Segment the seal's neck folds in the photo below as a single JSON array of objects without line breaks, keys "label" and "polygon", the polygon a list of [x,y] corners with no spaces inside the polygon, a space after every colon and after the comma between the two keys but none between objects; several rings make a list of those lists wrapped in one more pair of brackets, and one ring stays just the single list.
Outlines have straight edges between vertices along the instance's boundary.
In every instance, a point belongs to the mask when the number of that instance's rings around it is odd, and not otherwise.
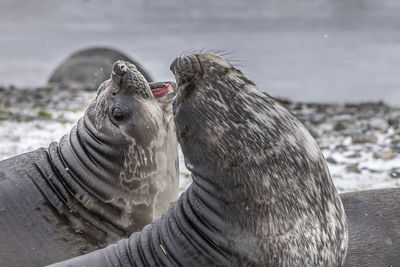
[{"label": "seal's neck folds", "polygon": [[[58,179],[50,181],[53,188],[66,205],[82,219],[107,233],[114,233],[118,236],[125,236],[137,228],[151,222],[153,218],[151,211],[154,207],[154,199],[149,199],[146,190],[141,190],[141,184],[148,178],[145,173],[139,177],[125,177],[132,180],[129,184],[121,180],[121,174],[127,167],[124,157],[128,156],[133,159],[137,156],[134,149],[128,149],[129,144],[97,131],[89,117],[85,115],[71,131],[69,135],[62,137],[59,143],[52,143],[49,147],[48,153]],[[139,192],[135,192],[131,188],[140,188]],[[134,213],[139,220],[133,220]],[[99,218],[107,223],[100,223]]]}]

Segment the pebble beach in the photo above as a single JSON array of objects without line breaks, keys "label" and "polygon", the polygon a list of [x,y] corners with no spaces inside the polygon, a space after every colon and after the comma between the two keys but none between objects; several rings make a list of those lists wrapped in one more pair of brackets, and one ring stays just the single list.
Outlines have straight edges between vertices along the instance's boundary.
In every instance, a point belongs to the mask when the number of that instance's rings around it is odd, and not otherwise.
[{"label": "pebble beach", "polygon": [[[400,108],[392,107],[381,102],[376,102],[356,104],[326,104],[293,102],[286,100],[279,101],[300,119],[318,143],[327,161],[334,182],[339,192],[345,192],[379,188],[400,186]],[[95,92],[79,88],[63,88],[51,86],[36,88],[0,87],[0,161],[18,154],[34,150],[40,147],[47,147],[51,142],[56,141],[69,132],[83,114],[87,106],[95,97]],[[183,192],[191,183],[189,171],[185,168],[182,154],[180,151],[180,191]]]}]

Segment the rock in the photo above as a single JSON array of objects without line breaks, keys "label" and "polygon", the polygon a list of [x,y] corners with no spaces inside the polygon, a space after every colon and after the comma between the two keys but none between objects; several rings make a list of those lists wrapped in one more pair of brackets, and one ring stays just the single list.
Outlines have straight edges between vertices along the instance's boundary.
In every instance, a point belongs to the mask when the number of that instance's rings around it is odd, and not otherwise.
[{"label": "rock", "polygon": [[400,178],[400,168],[392,168],[390,172],[390,176],[393,178],[397,179]]},{"label": "rock", "polygon": [[399,145],[400,143],[400,137],[395,137],[395,138],[391,140],[391,144],[394,145]]},{"label": "rock", "polygon": [[319,113],[315,114],[312,114],[309,119],[309,121],[313,124],[319,124],[325,121],[326,117],[326,115],[324,114]]},{"label": "rock", "polygon": [[348,147],[347,144],[339,144],[334,147],[335,151],[342,153],[346,151],[348,151]]},{"label": "rock", "polygon": [[393,119],[388,119],[387,122],[390,126],[392,126],[396,124],[396,121]]},{"label": "rock", "polygon": [[367,134],[354,134],[351,136],[352,140],[353,143],[356,144],[375,143],[376,143],[377,139],[375,135],[371,133]]},{"label": "rock", "polygon": [[361,156],[362,155],[358,152],[355,152],[347,156],[347,158],[360,158]]},{"label": "rock", "polygon": [[326,158],[326,161],[331,164],[337,164],[337,162],[334,158],[330,157]]},{"label": "rock", "polygon": [[102,82],[110,78],[110,71],[114,62],[118,60],[125,60],[134,63],[138,69],[149,82],[153,80],[150,74],[137,62],[117,50],[106,48],[89,48],[87,49],[81,50],[73,54],[61,63],[51,76],[48,82],[52,84],[62,85],[63,87],[84,88],[96,90]]},{"label": "rock", "polygon": [[346,113],[347,114],[342,114],[335,116],[334,120],[335,119],[337,121],[351,121],[355,118],[351,115]]},{"label": "rock", "polygon": [[347,128],[345,124],[342,122],[340,121],[336,123],[333,129],[336,131],[341,131],[346,129]]},{"label": "rock", "polygon": [[358,167],[358,163],[356,163],[354,164],[348,165],[346,168],[347,172],[360,174],[361,172],[359,168]]},{"label": "rock", "polygon": [[326,104],[316,104],[316,112],[325,114],[327,113],[327,109],[331,106],[330,105]]},{"label": "rock", "polygon": [[372,169],[371,168],[363,167],[362,170],[365,170],[369,172],[370,173],[382,173],[383,171],[382,170]]},{"label": "rock", "polygon": [[370,128],[375,129],[381,130],[385,130],[389,127],[388,122],[383,119],[378,118],[374,118],[370,120],[369,119],[368,125],[369,123]]},{"label": "rock", "polygon": [[395,158],[396,154],[392,151],[394,150],[389,149],[385,151],[384,151],[381,157],[384,160],[390,160],[394,158]]}]

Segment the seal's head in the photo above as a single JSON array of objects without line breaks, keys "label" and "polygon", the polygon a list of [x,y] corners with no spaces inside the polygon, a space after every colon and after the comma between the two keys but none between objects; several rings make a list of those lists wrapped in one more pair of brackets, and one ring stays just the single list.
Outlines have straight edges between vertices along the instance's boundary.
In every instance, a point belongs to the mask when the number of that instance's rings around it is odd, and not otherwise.
[{"label": "seal's head", "polygon": [[177,151],[177,144],[171,104],[174,94],[174,82],[162,82],[148,83],[144,77],[133,64],[123,61],[118,61],[113,65],[111,77],[99,87],[96,98],[88,108],[83,119],[83,127],[78,129],[90,142],[81,137],[80,139],[93,162],[85,164],[102,168],[101,179],[106,181],[94,185],[103,201],[117,208],[121,211],[115,219],[120,227],[127,231],[134,230],[140,230],[142,226],[151,222],[155,216],[160,216],[162,211],[177,197],[178,178]]},{"label": "seal's head", "polygon": [[204,53],[177,58],[170,66],[176,78],[178,92],[173,104],[177,134],[185,159],[186,165],[193,175],[196,190],[210,192],[218,192],[214,197],[221,206],[218,212],[220,218],[226,222],[220,228],[229,242],[232,255],[240,255],[244,265],[271,266],[340,266],[344,261],[347,245],[347,229],[345,213],[341,201],[333,184],[324,158],[315,141],[304,127],[295,117],[272,98],[259,90],[241,72],[220,56],[210,53]]},{"label": "seal's head", "polygon": [[[114,135],[124,135],[132,138],[144,146],[149,145],[154,139],[155,135],[160,129],[161,118],[169,115],[167,111],[170,107],[170,103],[174,94],[174,82],[168,82],[162,83],[158,82],[148,83],[144,77],[133,64],[123,61],[117,61],[114,65],[112,70],[111,79],[107,80],[99,87],[96,100],[96,110],[92,111],[97,128],[105,130]],[[96,112],[99,110],[103,110],[103,112]]]},{"label": "seal's head", "polygon": [[[258,106],[263,105],[266,100],[270,106],[272,100],[265,99],[265,95],[256,90],[254,84],[243,75],[240,70],[236,69],[227,61],[218,55],[210,53],[204,53],[175,59],[170,68],[174,74],[178,85],[177,94],[173,104],[178,136],[185,156],[185,161],[191,166],[197,167],[202,166],[202,171],[212,170],[224,168],[227,172],[231,167],[238,167],[243,162],[248,162],[250,158],[254,158],[254,151],[259,150],[259,140],[252,138],[252,131],[262,131],[258,127],[249,128],[247,123],[251,123],[253,118],[263,111]],[[245,144],[249,150],[243,151]],[[227,155],[226,151],[231,151]]]}]

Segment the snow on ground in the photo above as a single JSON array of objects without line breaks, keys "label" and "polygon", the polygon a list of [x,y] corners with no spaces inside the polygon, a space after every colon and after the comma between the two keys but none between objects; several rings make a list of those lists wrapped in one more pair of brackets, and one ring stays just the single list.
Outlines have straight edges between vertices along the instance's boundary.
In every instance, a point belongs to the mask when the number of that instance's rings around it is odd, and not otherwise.
[{"label": "snow on ground", "polygon": [[317,141],[326,159],[336,187],[340,192],[400,186],[400,110],[378,102],[379,103],[367,103],[356,105],[351,104],[343,105],[330,105],[291,103],[286,106],[303,122]]},{"label": "snow on ground", "polygon": [[[304,123],[319,144],[328,163],[335,185],[340,192],[378,188],[400,186],[400,110],[389,107],[381,103],[373,103],[357,105],[328,105],[297,103],[286,103],[287,107]],[[93,92],[74,90],[59,90],[55,88],[39,88],[34,91],[30,89],[0,88],[0,160],[41,147],[46,147],[52,142],[58,140],[67,133],[83,114],[86,107],[95,96]],[[182,152],[179,150],[180,168],[180,191],[183,192],[191,183],[190,172],[185,168]]]}]

